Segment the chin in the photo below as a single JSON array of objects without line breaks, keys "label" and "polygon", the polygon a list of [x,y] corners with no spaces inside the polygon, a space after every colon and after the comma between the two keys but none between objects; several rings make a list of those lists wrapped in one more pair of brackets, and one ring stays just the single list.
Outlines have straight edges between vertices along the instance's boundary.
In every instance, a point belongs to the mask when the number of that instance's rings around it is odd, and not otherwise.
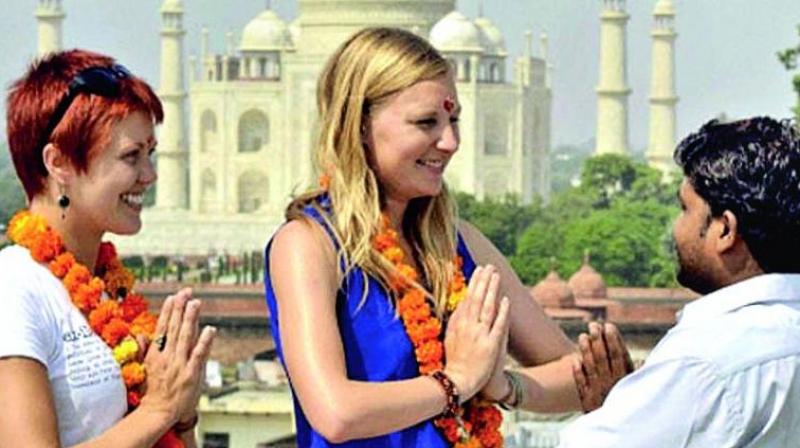
[{"label": "chin", "polygon": [[127,236],[137,234],[141,230],[142,226],[141,220],[137,220],[136,222],[130,222],[118,225],[111,228],[108,231],[113,234]]},{"label": "chin", "polygon": [[714,282],[697,272],[681,267],[677,275],[677,279],[678,283],[687,288],[702,295],[709,294],[720,288]]}]

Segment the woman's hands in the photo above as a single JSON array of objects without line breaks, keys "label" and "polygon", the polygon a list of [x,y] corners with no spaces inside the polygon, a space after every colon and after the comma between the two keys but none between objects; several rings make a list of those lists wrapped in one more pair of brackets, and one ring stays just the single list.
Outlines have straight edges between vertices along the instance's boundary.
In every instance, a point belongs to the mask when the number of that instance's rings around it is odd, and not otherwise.
[{"label": "woman's hands", "polygon": [[617,328],[613,324],[592,322],[588,326],[589,334],[583,333],[578,338],[579,356],[573,364],[573,374],[584,411],[589,412],[600,407],[612,387],[623,377],[633,371],[633,364],[627,349]]},{"label": "woman's hands", "polygon": [[456,385],[462,401],[469,399],[479,391],[488,381],[496,367],[498,358],[505,353],[509,329],[509,299],[505,297],[499,300],[498,296],[500,277],[495,268],[490,265],[476,268],[470,280],[466,297],[450,317],[444,342],[447,363],[444,371]]},{"label": "woman's hands", "polygon": [[161,350],[156,342],[150,343],[144,360],[147,373],[146,391],[140,407],[164,414],[171,423],[190,421],[194,417],[201,392],[204,376],[204,368],[217,330],[212,327],[205,327],[201,333],[199,329],[199,318],[200,300],[191,299],[191,289],[183,289],[176,294],[167,298],[164,303],[158,319],[156,330],[156,335],[166,335],[166,342]]}]

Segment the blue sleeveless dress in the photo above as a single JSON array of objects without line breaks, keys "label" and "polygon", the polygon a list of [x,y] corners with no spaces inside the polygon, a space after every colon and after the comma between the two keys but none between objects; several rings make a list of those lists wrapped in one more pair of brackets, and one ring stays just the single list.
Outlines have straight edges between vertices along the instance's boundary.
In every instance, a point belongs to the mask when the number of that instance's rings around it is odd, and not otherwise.
[{"label": "blue sleeveless dress", "polygon": [[[356,267],[348,274],[337,296],[336,309],[339,329],[345,357],[348,379],[377,382],[404,380],[420,376],[413,349],[402,322],[395,314],[395,310],[386,292],[375,279],[368,277],[368,294],[361,304],[365,277],[360,268]],[[297,446],[301,448],[314,447],[357,447],[384,448],[418,447],[443,448],[449,446],[431,420],[425,421],[411,427],[382,436],[336,444],[329,442],[310,425],[295,396],[294,405],[297,434]],[[270,242],[265,249],[266,271],[265,279],[266,299],[270,314],[271,331],[279,358],[285,363],[279,328],[279,315],[274,292],[269,275],[269,260]],[[457,250],[463,261],[463,272],[468,280],[476,266],[463,240],[459,235]],[[330,234],[330,230],[318,212],[308,205],[304,212],[321,224]],[[328,198],[322,197],[319,202],[323,209],[329,210]]]}]

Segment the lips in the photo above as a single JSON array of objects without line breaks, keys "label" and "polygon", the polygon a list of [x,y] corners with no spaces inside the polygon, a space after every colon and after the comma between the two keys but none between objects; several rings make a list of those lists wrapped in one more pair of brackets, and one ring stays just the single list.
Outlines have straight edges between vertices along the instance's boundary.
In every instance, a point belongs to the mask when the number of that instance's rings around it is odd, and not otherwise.
[{"label": "lips", "polygon": [[436,159],[420,159],[415,162],[419,165],[420,165],[433,168],[443,168],[445,163],[444,160]]}]

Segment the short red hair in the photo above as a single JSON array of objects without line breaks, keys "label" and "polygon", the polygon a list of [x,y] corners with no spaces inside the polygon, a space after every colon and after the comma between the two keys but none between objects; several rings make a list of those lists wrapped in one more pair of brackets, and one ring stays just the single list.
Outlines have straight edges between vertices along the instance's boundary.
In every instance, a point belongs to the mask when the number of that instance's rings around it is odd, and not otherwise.
[{"label": "short red hair", "polygon": [[[92,67],[109,67],[115,63],[114,58],[78,49],[51,54],[33,63],[23,77],[12,84],[7,101],[7,134],[11,156],[18,176],[30,200],[43,191],[48,173],[43,161],[42,149],[39,145],[52,114],[75,76],[83,70]],[[157,124],[163,121],[163,109],[160,101],[149,85],[139,78],[133,76],[120,80],[120,92],[116,97],[110,98],[82,93],[77,96],[52,133],[47,143],[54,143],[79,171],[85,172],[92,157],[109,143],[112,126],[135,111],[146,112]]]}]

